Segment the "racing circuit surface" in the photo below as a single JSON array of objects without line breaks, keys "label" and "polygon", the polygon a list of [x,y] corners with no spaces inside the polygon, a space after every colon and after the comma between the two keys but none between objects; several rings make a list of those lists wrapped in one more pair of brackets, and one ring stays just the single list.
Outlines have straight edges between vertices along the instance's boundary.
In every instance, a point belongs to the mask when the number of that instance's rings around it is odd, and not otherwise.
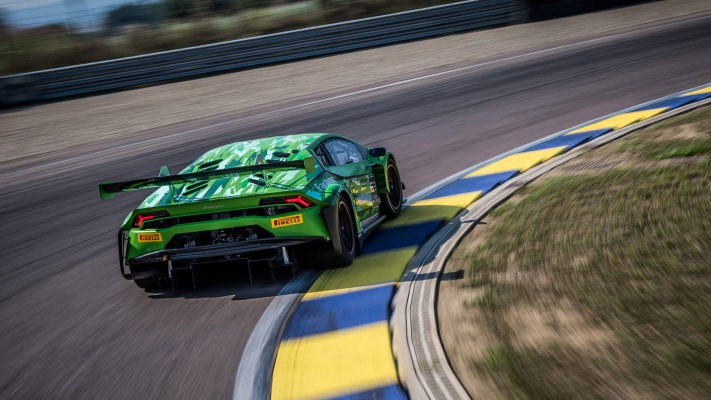
[{"label": "racing circuit surface", "polygon": [[[100,201],[95,184],[101,181],[138,178],[154,175],[163,164],[175,172],[208,149],[229,142],[268,135],[318,131],[340,133],[368,145],[384,145],[395,153],[409,194],[476,163],[536,139],[614,111],[708,82],[711,69],[711,17],[699,17],[544,53],[538,53],[288,110],[265,109],[203,122],[203,126],[220,125],[185,134],[67,160],[58,156],[42,165],[22,170],[0,170],[0,213],[3,223],[0,295],[0,348],[4,349],[0,369],[0,398],[124,399],[129,398],[232,398],[236,369],[254,324],[290,276],[282,274],[274,283],[265,271],[250,285],[246,273],[196,291],[166,295],[144,292],[119,276],[115,232],[124,217],[148,192],[130,193],[110,201]],[[164,135],[182,132],[179,127],[166,127]]]}]

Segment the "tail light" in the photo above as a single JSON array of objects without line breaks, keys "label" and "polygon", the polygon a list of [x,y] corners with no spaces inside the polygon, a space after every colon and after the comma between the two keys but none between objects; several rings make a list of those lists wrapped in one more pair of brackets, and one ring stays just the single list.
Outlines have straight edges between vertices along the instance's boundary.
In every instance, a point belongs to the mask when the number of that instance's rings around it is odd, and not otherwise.
[{"label": "tail light", "polygon": [[303,208],[307,208],[313,205],[314,203],[302,196],[296,196],[294,197],[287,197],[286,199],[286,203],[297,204],[301,206]]},{"label": "tail light", "polygon": [[300,195],[295,196],[290,196],[283,198],[279,197],[271,198],[265,198],[261,199],[259,204],[263,206],[268,205],[275,205],[287,203],[288,204],[295,204],[303,208],[307,208],[314,205],[312,201],[305,197]]},{"label": "tail light", "polygon": [[167,217],[171,215],[166,211],[155,211],[157,212],[143,213],[135,216],[132,227],[136,228],[140,228],[143,224],[145,222],[153,219]]}]

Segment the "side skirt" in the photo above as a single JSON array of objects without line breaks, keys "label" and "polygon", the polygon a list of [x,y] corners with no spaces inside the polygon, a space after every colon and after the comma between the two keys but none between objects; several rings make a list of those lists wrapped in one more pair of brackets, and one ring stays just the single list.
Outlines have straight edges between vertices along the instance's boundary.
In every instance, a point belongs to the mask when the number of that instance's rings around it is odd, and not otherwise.
[{"label": "side skirt", "polygon": [[362,248],[364,244],[365,239],[386,219],[385,215],[379,214],[370,218],[364,225],[361,235],[359,235],[359,240],[360,248]]}]

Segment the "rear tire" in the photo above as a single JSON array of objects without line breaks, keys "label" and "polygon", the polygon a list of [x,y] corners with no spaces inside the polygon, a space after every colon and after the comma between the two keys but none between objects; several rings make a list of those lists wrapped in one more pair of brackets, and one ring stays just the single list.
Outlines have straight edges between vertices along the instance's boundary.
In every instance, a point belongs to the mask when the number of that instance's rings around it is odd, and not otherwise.
[{"label": "rear tire", "polygon": [[320,269],[328,269],[345,267],[351,265],[355,257],[357,249],[358,238],[353,215],[353,210],[350,204],[343,195],[340,195],[336,205],[337,209],[337,222],[339,229],[339,236],[331,240],[339,240],[342,250],[341,255],[320,257],[318,259],[311,262],[306,261],[306,263]]},{"label": "rear tire", "polygon": [[341,255],[336,257],[335,263],[334,267],[342,267],[349,266],[354,260],[356,252],[358,239],[355,224],[355,220],[353,216],[353,210],[349,202],[342,196],[340,195],[338,205],[339,235],[342,251]]},{"label": "rear tire", "polygon": [[149,278],[135,279],[134,282],[139,288],[144,289],[153,289],[158,287],[158,278],[156,277],[151,277]]},{"label": "rear tire", "polygon": [[401,213],[403,202],[403,196],[402,183],[397,165],[395,163],[394,159],[389,158],[385,168],[385,172],[388,180],[389,192],[381,194],[381,199],[380,210],[383,215],[390,219],[397,217]]}]

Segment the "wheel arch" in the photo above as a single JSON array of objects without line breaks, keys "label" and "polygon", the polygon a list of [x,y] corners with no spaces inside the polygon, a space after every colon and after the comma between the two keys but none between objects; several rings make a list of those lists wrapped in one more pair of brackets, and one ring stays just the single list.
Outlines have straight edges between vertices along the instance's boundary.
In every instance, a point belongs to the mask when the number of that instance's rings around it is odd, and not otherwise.
[{"label": "wheel arch", "polygon": [[356,252],[362,249],[364,242],[364,236],[362,230],[357,222],[357,213],[355,207],[354,202],[350,193],[346,189],[341,189],[339,196],[344,196],[350,208],[352,217],[351,222],[357,237],[356,246]]},{"label": "wheel arch", "polygon": [[333,249],[337,254],[341,254],[343,250],[341,247],[340,240],[336,240],[340,234],[338,224],[338,200],[342,195],[350,208],[352,214],[352,218],[351,222],[356,233],[357,239],[356,244],[358,249],[362,248],[364,238],[362,234],[359,230],[356,221],[356,212],[354,208],[354,203],[352,197],[348,191],[340,185],[333,184],[327,189],[333,195],[335,199],[334,203],[330,206],[322,209],[322,213],[324,217],[331,239]]},{"label": "wheel arch", "polygon": [[399,167],[395,157],[392,153],[388,151],[384,156],[377,158],[377,165],[373,167],[373,174],[375,178],[377,190],[378,194],[385,194],[389,193],[389,183],[387,174],[386,169],[389,161],[392,160],[399,173]]}]

